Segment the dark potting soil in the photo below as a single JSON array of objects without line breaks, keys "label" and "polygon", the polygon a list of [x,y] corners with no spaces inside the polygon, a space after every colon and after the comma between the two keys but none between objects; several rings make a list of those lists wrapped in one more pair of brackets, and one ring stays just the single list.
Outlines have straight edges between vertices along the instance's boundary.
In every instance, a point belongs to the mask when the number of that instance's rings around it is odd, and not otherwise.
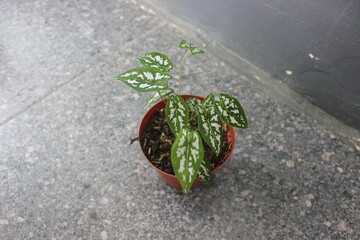
[{"label": "dark potting soil", "polygon": [[[144,130],[143,135],[139,138],[142,149],[146,156],[154,166],[163,171],[170,174],[174,175],[170,157],[172,144],[175,140],[175,137],[168,125],[165,116],[164,109],[160,109],[153,114]],[[223,146],[218,156],[216,156],[209,146],[203,141],[204,146],[205,154],[208,158],[211,164],[212,170],[221,165],[224,161],[224,156],[229,152],[231,148],[231,143],[227,142],[226,129],[225,125],[223,129]],[[196,120],[192,123],[196,125]]]}]

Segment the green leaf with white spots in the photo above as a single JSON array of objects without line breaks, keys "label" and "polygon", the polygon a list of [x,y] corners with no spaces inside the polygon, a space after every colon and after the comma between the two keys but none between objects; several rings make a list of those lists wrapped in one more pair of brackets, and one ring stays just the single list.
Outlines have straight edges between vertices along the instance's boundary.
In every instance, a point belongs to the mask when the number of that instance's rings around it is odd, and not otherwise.
[{"label": "green leaf with white spots", "polygon": [[229,125],[232,126],[245,129],[245,128],[249,128],[248,127],[247,119],[244,111],[239,101],[235,98],[226,94],[220,94],[220,100],[219,102],[215,102],[215,105],[216,109],[220,116],[223,121]]},{"label": "green leaf with white spots", "polygon": [[202,103],[203,106],[210,106],[214,104],[214,100],[215,98],[213,94],[209,94],[204,100]]},{"label": "green leaf with white spots", "polygon": [[187,43],[185,40],[181,40],[180,45],[179,43],[179,48],[185,49],[184,48],[190,49],[190,50],[192,54],[193,55],[201,53],[204,53],[204,50],[198,48],[198,47],[191,43]]},{"label": "green leaf with white spots", "polygon": [[178,95],[171,95],[168,99],[165,109],[165,113],[166,119],[170,128],[175,135],[177,136],[181,129],[186,128],[188,127],[189,117],[189,110],[187,105],[183,99]]},{"label": "green leaf with white spots", "polygon": [[189,44],[192,55],[198,54],[200,53],[204,54],[205,53],[204,50],[200,49],[193,44],[189,43],[191,44]]},{"label": "green leaf with white spots", "polygon": [[190,131],[184,128],[179,133],[175,141],[172,146],[171,151],[171,159],[174,172],[182,187],[185,193],[189,191],[198,174],[201,163],[204,157],[204,150],[201,138],[198,132],[194,131]]},{"label": "green leaf with white spots", "polygon": [[186,100],[186,104],[188,105],[190,111],[194,113],[197,113],[198,110],[197,110],[200,106],[201,108],[201,100],[200,100],[196,98],[191,97]]},{"label": "green leaf with white spots", "polygon": [[140,67],[138,68],[134,68],[127,71],[115,77],[115,80],[119,80],[123,82],[137,91],[142,92],[157,91],[167,89],[168,87],[167,81],[173,78],[169,74],[161,72],[157,69],[152,68],[148,67]]},{"label": "green leaf with white spots", "polygon": [[201,163],[198,174],[197,178],[201,181],[205,183],[210,183],[212,177],[211,164],[208,158],[205,153],[202,163],[201,161]]},{"label": "green leaf with white spots", "polygon": [[173,65],[171,61],[168,57],[163,54],[155,52],[151,52],[138,57],[139,61],[145,66],[158,69],[163,72],[169,72],[173,67]]},{"label": "green leaf with white spots", "polygon": [[198,115],[198,125],[201,135],[204,140],[214,152],[217,156],[219,154],[222,146],[222,122],[220,117],[217,113],[214,106],[211,106],[207,107],[199,108]]},{"label": "green leaf with white spots", "polygon": [[[152,98],[151,97],[143,108],[144,109],[149,108],[147,107],[151,106],[161,100],[162,100],[162,96],[164,98],[168,96],[169,95],[174,92],[174,89],[168,88],[169,89],[161,90],[155,93],[155,94]],[[159,93],[160,91],[160,95]]]},{"label": "green leaf with white spots", "polygon": [[184,40],[181,40],[180,45],[179,43],[179,48],[184,49],[185,48],[189,48],[189,47],[188,43]]}]

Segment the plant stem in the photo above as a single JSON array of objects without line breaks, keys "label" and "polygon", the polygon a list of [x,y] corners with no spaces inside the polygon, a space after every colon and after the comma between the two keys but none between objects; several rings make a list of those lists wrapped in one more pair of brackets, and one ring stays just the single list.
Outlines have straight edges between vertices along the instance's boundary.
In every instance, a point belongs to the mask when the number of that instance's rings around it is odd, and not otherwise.
[{"label": "plant stem", "polygon": [[192,123],[192,121],[199,115],[195,114],[193,115],[189,118],[189,126],[192,128],[190,129],[197,130],[198,128],[199,127],[195,128],[195,127]]},{"label": "plant stem", "polygon": [[184,63],[186,58],[189,54],[190,52],[190,48],[186,53],[182,59],[179,69],[179,95],[181,95],[182,91],[182,81],[181,79],[182,67]]},{"label": "plant stem", "polygon": [[160,91],[157,91],[157,92],[161,98],[162,100],[165,104],[166,106],[166,100],[162,95]]},{"label": "plant stem", "polygon": [[189,123],[190,122],[197,117],[197,114],[193,116],[189,119]]}]

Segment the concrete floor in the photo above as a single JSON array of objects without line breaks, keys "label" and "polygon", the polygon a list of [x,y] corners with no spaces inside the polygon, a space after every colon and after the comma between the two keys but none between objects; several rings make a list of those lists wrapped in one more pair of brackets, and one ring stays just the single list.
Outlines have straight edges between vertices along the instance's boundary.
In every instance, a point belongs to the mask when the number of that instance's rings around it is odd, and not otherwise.
[{"label": "concrete floor", "polygon": [[254,82],[249,69],[234,70],[209,52],[189,58],[184,70],[184,88],[186,93],[202,95],[225,92],[236,96],[242,103],[248,115],[250,128],[238,131],[236,150],[228,163],[217,173],[213,182],[186,195],[165,185],[143,158],[136,144],[129,146],[129,139],[136,136],[138,125],[143,114],[140,110],[150,95],[135,92],[121,83],[112,80],[114,76],[129,68],[138,66],[135,57],[150,51],[164,52],[178,65],[184,52],[176,48],[180,39],[193,39],[188,33],[161,19],[134,1],[0,1],[0,239],[245,239],[360,239],[360,153],[350,144],[310,117],[267,92]]}]

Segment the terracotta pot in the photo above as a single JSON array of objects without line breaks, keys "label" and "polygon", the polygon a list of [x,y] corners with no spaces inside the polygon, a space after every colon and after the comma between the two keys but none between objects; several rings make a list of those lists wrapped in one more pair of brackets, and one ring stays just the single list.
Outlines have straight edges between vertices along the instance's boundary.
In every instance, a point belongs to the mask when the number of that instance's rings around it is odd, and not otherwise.
[{"label": "terracotta pot", "polygon": [[[158,173],[163,180],[169,185],[177,189],[182,189],[181,185],[180,184],[175,175],[172,175],[165,172],[161,170],[154,166],[146,156],[141,146],[140,142],[139,140],[139,145],[142,152],[144,156],[147,160],[154,168]],[[148,111],[143,118],[139,128],[139,136],[142,136],[144,130],[147,125],[150,118],[156,111],[165,107],[165,103],[162,101],[160,101],[151,108]],[[230,151],[225,155],[225,159],[221,165],[217,167],[212,171],[213,173],[222,167],[227,161],[231,155],[234,149],[236,136],[235,128],[230,126],[227,126],[228,131],[227,134],[227,140],[232,143]],[[200,100],[204,100],[204,98],[200,96],[192,95],[182,95],[182,98],[185,100],[191,97],[192,97],[196,98]],[[196,179],[191,188],[192,189],[196,187],[200,186],[203,184],[200,180]]]}]

